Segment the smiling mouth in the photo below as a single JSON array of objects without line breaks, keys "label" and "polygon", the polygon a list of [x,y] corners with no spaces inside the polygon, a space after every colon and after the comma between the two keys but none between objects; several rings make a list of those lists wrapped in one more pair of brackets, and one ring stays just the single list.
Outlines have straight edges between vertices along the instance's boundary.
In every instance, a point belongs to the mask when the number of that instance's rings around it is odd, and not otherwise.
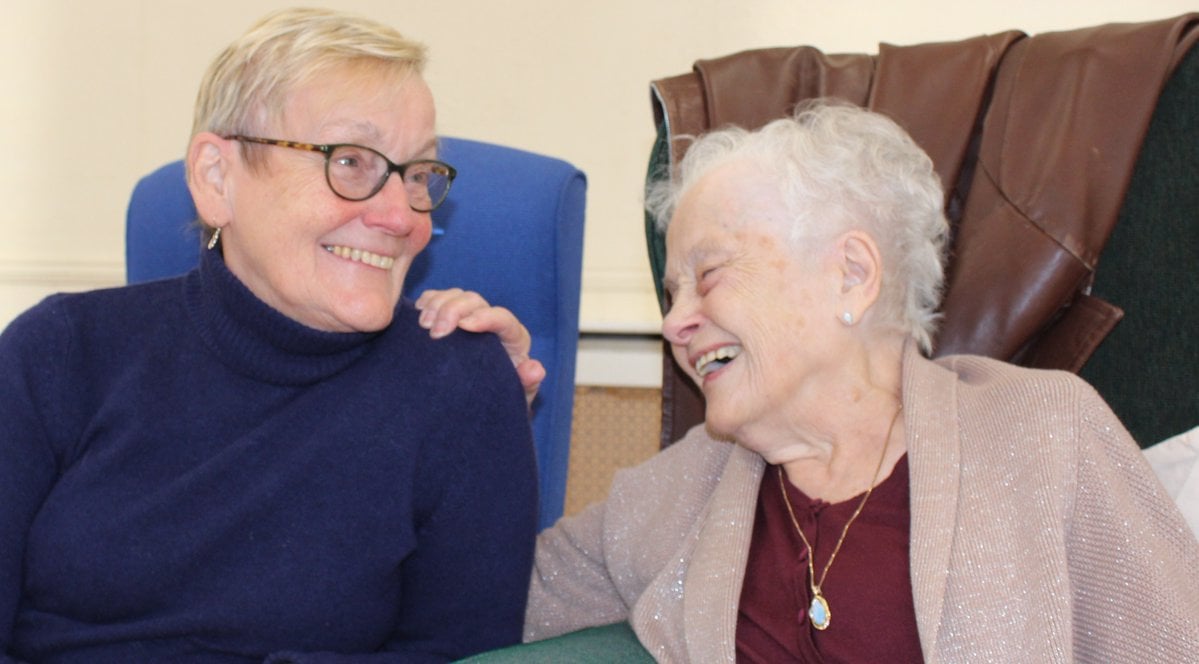
[{"label": "smiling mouth", "polygon": [[717,348],[703,355],[695,361],[694,366],[696,372],[701,378],[724,367],[741,353],[742,347],[734,345]]},{"label": "smiling mouth", "polygon": [[395,258],[393,257],[376,254],[368,251],[341,245],[322,245],[325,250],[341,258],[373,267],[385,270],[391,269],[395,262]]}]

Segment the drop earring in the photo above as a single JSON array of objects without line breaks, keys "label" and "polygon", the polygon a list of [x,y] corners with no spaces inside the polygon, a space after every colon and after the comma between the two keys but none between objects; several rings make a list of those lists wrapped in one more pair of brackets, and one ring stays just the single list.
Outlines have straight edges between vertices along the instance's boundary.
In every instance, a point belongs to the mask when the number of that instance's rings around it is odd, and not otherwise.
[{"label": "drop earring", "polygon": [[218,244],[221,232],[221,228],[219,227],[214,230],[214,231],[207,244],[207,249],[210,250],[214,249]]}]

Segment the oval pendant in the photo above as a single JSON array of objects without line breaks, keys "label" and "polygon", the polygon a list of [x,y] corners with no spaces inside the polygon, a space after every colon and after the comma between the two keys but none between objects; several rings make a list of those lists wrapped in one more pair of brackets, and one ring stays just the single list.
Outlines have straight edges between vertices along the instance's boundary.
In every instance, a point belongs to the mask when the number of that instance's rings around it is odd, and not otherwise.
[{"label": "oval pendant", "polygon": [[828,628],[831,618],[831,612],[828,604],[821,594],[816,593],[812,600],[808,610],[808,614],[813,626],[817,629],[822,631]]}]

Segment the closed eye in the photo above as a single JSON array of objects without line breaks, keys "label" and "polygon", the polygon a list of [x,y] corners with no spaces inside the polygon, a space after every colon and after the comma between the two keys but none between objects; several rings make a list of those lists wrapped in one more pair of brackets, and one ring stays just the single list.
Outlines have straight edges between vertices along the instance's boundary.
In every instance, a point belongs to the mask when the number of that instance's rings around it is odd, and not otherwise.
[{"label": "closed eye", "polygon": [[716,265],[699,270],[699,278],[698,289],[701,294],[706,294],[716,283],[719,275],[719,271],[722,266]]}]

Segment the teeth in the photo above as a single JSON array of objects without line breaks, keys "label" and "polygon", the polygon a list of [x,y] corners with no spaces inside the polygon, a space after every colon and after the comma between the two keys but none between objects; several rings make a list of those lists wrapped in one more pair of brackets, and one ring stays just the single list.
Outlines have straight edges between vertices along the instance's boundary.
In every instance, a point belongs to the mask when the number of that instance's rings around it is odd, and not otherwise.
[{"label": "teeth", "polygon": [[394,264],[395,260],[393,257],[385,256],[356,248],[339,245],[324,245],[325,250],[339,257],[356,262],[358,262],[378,268],[386,270],[391,268]]},{"label": "teeth", "polygon": [[740,346],[733,345],[721,347],[707,353],[697,359],[694,366],[697,373],[702,377],[722,367],[739,355],[742,350]]}]

